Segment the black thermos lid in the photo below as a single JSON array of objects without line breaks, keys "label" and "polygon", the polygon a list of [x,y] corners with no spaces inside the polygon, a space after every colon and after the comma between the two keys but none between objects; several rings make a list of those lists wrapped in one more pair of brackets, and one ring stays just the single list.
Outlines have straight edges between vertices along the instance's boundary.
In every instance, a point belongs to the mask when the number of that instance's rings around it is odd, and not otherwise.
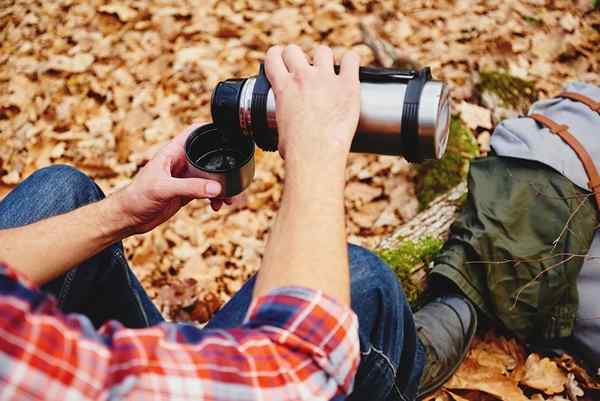
[{"label": "black thermos lid", "polygon": [[211,113],[213,121],[221,133],[224,135],[235,137],[241,135],[239,116],[239,102],[242,89],[245,79],[230,79],[218,83],[212,94],[211,107]]}]

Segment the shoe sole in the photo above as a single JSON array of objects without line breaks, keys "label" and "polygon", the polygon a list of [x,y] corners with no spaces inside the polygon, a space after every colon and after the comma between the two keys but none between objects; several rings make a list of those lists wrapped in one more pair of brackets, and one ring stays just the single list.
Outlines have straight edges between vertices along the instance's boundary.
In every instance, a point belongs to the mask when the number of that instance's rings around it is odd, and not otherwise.
[{"label": "shoe sole", "polygon": [[474,306],[473,306],[469,300],[467,303],[470,310],[474,318],[473,324],[471,326],[468,334],[469,338],[466,346],[462,353],[459,361],[449,372],[427,388],[417,393],[416,399],[421,400],[441,388],[446,381],[456,372],[462,363],[465,359],[469,351],[477,329],[478,323],[478,319],[477,312]]}]

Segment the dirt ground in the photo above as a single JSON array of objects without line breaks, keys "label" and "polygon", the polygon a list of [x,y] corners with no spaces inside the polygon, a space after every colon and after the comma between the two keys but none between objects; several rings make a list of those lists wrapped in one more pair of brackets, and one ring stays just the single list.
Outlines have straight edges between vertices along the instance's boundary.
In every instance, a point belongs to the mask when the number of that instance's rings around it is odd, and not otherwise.
[{"label": "dirt ground", "polygon": [[[599,84],[600,56],[600,16],[592,1],[544,0],[514,1],[349,0],[277,1],[248,0],[22,1],[0,1],[0,195],[4,194],[35,170],[51,164],[72,164],[94,177],[107,194],[124,187],[162,145],[190,123],[210,120],[209,102],[212,89],[222,79],[255,75],[269,45],[296,43],[308,50],[320,43],[332,46],[337,57],[350,48],[360,54],[363,65],[430,66],[435,77],[450,84],[454,109],[478,137],[483,154],[488,150],[490,134],[501,115],[502,105],[484,100],[476,89],[482,71],[501,71],[534,83],[536,97],[544,98],[558,93],[562,85],[574,78]],[[151,296],[168,319],[204,322],[258,269],[265,242],[282,193],[283,166],[278,154],[258,151],[256,176],[244,199],[216,213],[211,211],[206,201],[194,201],[153,232],[124,241],[130,263]],[[490,334],[478,340],[474,355],[437,399],[563,400],[581,397],[579,386],[592,388],[570,361],[553,361],[526,354],[514,340]],[[420,210],[415,189],[415,168],[398,156],[351,155],[347,170],[346,206],[349,241],[372,248],[399,225],[411,219]],[[497,382],[500,387],[490,388],[483,385]],[[484,372],[493,376],[475,379]],[[494,367],[489,372],[480,366]]]}]

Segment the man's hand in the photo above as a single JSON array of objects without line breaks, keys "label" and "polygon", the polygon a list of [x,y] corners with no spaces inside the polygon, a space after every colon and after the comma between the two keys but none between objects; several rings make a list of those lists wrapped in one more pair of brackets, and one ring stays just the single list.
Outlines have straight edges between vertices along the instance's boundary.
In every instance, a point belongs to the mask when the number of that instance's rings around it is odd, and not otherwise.
[{"label": "man's hand", "polygon": [[360,104],[359,59],[355,53],[347,53],[342,59],[339,76],[334,73],[334,58],[330,48],[323,46],[316,47],[312,66],[302,50],[297,45],[291,45],[284,48],[277,46],[269,49],[265,63],[266,73],[275,95],[277,108],[276,113],[279,136],[279,151],[285,159],[288,168],[295,169],[299,166],[311,167],[322,171],[322,167],[343,169],[358,122]]},{"label": "man's hand", "polygon": [[[221,187],[218,182],[201,178],[184,178],[187,166],[184,148],[185,141],[190,133],[200,125],[196,124],[177,136],[156,154],[136,176],[130,185],[112,196],[119,206],[123,218],[128,222],[131,234],[140,234],[151,230],[171,217],[183,206],[194,199],[203,198],[213,198],[220,193]],[[211,199],[211,205],[214,210],[218,210],[224,202],[231,204],[231,200]]]},{"label": "man's hand", "polygon": [[294,285],[320,290],[344,304],[349,304],[350,295],[343,198],[345,165],[359,117],[360,99],[359,70],[358,56],[349,52],[343,58],[339,76],[334,72],[332,51],[326,47],[318,47],[315,52],[314,65],[310,65],[300,48],[292,45],[285,48],[276,47],[269,50],[265,64],[267,75],[275,94],[280,153],[285,157],[286,178],[282,203],[268,241],[254,292],[255,297],[266,294],[273,288]]},{"label": "man's hand", "polygon": [[[118,241],[132,234],[149,231],[175,214],[184,205],[194,198],[210,198],[221,192],[220,183],[199,178],[180,178],[185,175],[187,165],[184,150],[184,144],[188,134],[197,126],[192,126],[188,131],[181,134],[164,147],[139,173],[128,187],[100,201],[89,204],[67,213],[48,218],[29,225],[0,231],[0,260],[7,262],[36,284],[44,284]],[[216,210],[225,202],[231,204],[231,199],[211,199],[211,206]]]}]

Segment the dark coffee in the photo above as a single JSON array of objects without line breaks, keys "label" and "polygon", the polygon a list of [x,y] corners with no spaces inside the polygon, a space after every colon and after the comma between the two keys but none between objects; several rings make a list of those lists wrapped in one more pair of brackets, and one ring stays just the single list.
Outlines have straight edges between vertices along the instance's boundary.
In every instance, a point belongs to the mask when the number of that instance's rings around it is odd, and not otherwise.
[{"label": "dark coffee", "polygon": [[196,164],[201,168],[211,171],[219,171],[232,169],[238,166],[242,159],[242,155],[234,150],[228,149],[217,149],[207,153],[196,160]]}]

